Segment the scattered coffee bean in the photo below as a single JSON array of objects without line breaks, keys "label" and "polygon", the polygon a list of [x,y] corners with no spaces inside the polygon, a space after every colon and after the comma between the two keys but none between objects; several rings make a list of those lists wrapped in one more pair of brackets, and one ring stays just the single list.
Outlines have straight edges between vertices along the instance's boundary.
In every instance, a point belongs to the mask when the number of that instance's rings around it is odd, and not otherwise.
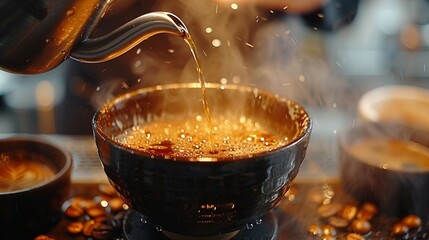
[{"label": "scattered coffee bean", "polygon": [[319,217],[323,218],[327,218],[334,215],[339,212],[342,208],[342,205],[338,203],[331,203],[323,205],[318,208],[317,212],[319,216]]},{"label": "scattered coffee bean", "polygon": [[94,218],[106,215],[106,211],[101,207],[94,207],[87,209],[86,212],[90,218]]},{"label": "scattered coffee bean", "polygon": [[370,222],[364,219],[356,219],[352,221],[351,228],[354,233],[362,234],[363,235],[368,234],[371,230],[372,226],[371,226]]},{"label": "scattered coffee bean", "polygon": [[81,217],[84,213],[84,211],[83,209],[79,207],[74,205],[69,205],[65,210],[65,215],[70,218],[77,218]]},{"label": "scattered coffee bean", "polygon": [[365,203],[361,206],[361,210],[362,210],[369,212],[374,214],[372,215],[376,215],[378,212],[378,208],[375,204],[368,202],[366,203]]},{"label": "scattered coffee bean", "polygon": [[85,237],[91,237],[92,235],[93,230],[95,225],[95,221],[93,220],[88,220],[90,221],[86,221],[83,225],[83,227],[82,232]]},{"label": "scattered coffee bean", "polygon": [[327,225],[323,225],[322,228],[322,234],[325,236],[335,236],[337,235],[337,231],[333,226]]},{"label": "scattered coffee bean", "polygon": [[95,238],[95,239],[104,240],[111,239],[115,232],[114,233],[114,229],[110,224],[103,222],[98,222],[93,226],[91,236]]},{"label": "scattered coffee bean", "polygon": [[108,206],[109,206],[111,211],[114,212],[118,212],[124,209],[123,208],[124,203],[122,199],[117,197],[113,198],[108,201]]},{"label": "scattered coffee bean", "polygon": [[350,222],[342,218],[336,216],[332,216],[328,218],[328,223],[332,226],[336,228],[346,228],[348,225],[349,223]]},{"label": "scattered coffee bean", "polygon": [[420,217],[415,215],[407,215],[409,216],[405,216],[402,220],[402,223],[406,225],[408,228],[413,229],[417,229],[421,227],[422,225],[422,221]]},{"label": "scattered coffee bean", "polygon": [[35,237],[34,240],[56,240],[46,235],[39,235]]},{"label": "scattered coffee bean", "polygon": [[348,221],[352,221],[356,216],[358,210],[356,204],[346,204],[341,211],[340,216],[344,219]]},{"label": "scattered coffee bean", "polygon": [[312,225],[309,225],[307,229],[311,237],[312,236],[322,236],[322,230],[320,226],[315,224],[310,224]]},{"label": "scattered coffee bean", "polygon": [[364,238],[362,235],[355,233],[349,233],[348,235],[347,233],[346,240],[365,240],[365,236]]},{"label": "scattered coffee bean", "polygon": [[409,229],[405,224],[401,223],[396,223],[398,224],[394,224],[391,231],[391,235],[395,237],[402,237],[406,235],[408,233]]},{"label": "scattered coffee bean", "polygon": [[79,221],[76,221],[69,223],[67,227],[67,232],[74,235],[79,234],[82,232],[83,227],[83,223]]},{"label": "scattered coffee bean", "polygon": [[356,217],[359,219],[370,220],[378,213],[378,208],[375,204],[371,203],[364,203],[359,210]]}]

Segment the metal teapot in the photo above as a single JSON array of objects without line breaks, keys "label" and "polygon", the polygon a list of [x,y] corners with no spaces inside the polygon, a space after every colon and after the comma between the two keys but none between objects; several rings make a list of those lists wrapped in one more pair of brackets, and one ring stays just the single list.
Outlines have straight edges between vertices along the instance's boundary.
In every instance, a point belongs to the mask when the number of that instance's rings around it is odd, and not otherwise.
[{"label": "metal teapot", "polygon": [[115,0],[1,0],[0,5],[0,14],[1,18],[0,25],[0,69],[13,73],[26,74],[36,74],[46,72],[56,67],[68,57],[81,62],[94,63],[107,61],[121,55],[149,37],[161,33],[166,33],[183,36],[188,32],[182,21],[173,14],[166,12],[154,12],[146,14],[134,19],[106,35],[101,37],[91,38],[92,34],[103,16]]}]

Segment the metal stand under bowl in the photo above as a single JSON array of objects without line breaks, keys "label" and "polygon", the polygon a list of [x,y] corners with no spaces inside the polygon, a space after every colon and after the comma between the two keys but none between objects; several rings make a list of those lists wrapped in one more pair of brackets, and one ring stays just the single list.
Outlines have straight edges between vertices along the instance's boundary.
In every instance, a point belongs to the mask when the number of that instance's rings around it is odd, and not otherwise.
[{"label": "metal stand under bowl", "polygon": [[250,224],[239,231],[228,234],[224,234],[217,236],[211,236],[203,238],[198,238],[180,235],[163,231],[162,229],[144,221],[144,217],[139,213],[130,209],[124,219],[123,229],[126,239],[131,240],[142,239],[155,240],[172,240],[168,236],[175,236],[175,239],[205,239],[209,240],[222,239],[236,240],[253,239],[276,240],[278,233],[278,223],[277,216],[271,211],[267,213],[255,223]]}]

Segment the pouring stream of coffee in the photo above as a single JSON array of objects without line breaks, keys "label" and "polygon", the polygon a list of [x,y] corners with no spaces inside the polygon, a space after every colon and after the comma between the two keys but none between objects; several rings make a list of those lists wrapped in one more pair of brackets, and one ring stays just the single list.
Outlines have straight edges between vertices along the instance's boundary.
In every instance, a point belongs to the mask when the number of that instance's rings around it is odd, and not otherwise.
[{"label": "pouring stream of coffee", "polygon": [[192,54],[196,65],[196,68],[198,75],[199,82],[201,86],[202,96],[202,100],[205,116],[206,117],[207,129],[208,129],[211,151],[214,151],[213,145],[214,143],[213,137],[212,130],[211,116],[209,106],[207,101],[205,85],[205,78],[202,70],[199,56],[197,51],[196,46],[189,33],[190,32],[186,32],[184,36],[184,39],[190,48]]}]

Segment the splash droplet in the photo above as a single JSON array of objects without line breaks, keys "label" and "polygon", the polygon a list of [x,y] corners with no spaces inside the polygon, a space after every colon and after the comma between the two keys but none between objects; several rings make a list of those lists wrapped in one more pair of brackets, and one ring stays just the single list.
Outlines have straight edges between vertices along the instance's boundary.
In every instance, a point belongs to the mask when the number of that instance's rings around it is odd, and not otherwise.
[{"label": "splash droplet", "polygon": [[221,41],[218,39],[213,39],[212,41],[212,45],[215,47],[220,47],[221,45]]}]

